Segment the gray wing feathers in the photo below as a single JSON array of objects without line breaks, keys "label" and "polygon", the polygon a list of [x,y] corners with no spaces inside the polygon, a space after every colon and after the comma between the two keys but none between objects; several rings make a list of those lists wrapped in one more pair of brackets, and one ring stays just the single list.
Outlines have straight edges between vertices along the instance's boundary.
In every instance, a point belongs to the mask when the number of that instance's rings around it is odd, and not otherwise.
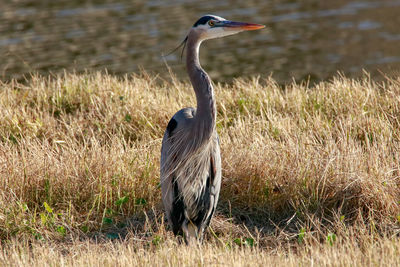
[{"label": "gray wing feathers", "polygon": [[161,157],[160,164],[160,175],[162,195],[162,199],[166,213],[168,221],[170,221],[170,214],[172,207],[173,199],[172,180],[172,176],[170,175],[166,175],[166,159],[167,159],[169,155],[168,151],[170,150],[170,146],[171,146],[170,142],[168,139],[167,132],[165,132],[164,137],[162,143]]}]

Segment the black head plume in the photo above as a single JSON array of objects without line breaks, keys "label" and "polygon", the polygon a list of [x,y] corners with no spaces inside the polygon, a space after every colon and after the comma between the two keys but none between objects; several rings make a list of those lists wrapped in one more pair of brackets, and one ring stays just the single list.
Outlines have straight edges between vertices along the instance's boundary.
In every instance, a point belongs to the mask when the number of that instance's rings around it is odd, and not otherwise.
[{"label": "black head plume", "polygon": [[186,46],[186,45],[188,38],[188,36],[186,36],[186,38],[182,41],[180,45],[171,51],[167,54],[163,56],[165,57],[173,53],[181,47],[183,46],[180,57],[182,61],[183,54]]}]

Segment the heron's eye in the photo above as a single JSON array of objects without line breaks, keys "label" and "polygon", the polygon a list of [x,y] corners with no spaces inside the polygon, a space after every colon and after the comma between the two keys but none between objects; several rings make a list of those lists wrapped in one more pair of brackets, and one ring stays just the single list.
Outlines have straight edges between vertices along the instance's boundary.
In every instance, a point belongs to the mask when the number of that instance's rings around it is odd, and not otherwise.
[{"label": "heron's eye", "polygon": [[211,26],[211,27],[215,25],[215,22],[211,20],[208,22],[209,26]]}]

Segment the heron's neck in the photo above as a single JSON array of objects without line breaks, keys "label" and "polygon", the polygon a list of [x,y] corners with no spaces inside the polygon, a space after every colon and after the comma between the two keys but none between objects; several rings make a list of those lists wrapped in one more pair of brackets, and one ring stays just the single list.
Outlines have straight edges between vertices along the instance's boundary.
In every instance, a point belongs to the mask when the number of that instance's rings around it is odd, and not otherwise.
[{"label": "heron's neck", "polygon": [[202,132],[203,138],[207,140],[215,129],[216,111],[213,87],[211,81],[207,73],[201,68],[199,60],[199,48],[201,43],[196,36],[189,34],[187,42],[187,55],[186,60],[187,70],[196,95],[197,103],[197,109],[195,117],[195,130]]}]

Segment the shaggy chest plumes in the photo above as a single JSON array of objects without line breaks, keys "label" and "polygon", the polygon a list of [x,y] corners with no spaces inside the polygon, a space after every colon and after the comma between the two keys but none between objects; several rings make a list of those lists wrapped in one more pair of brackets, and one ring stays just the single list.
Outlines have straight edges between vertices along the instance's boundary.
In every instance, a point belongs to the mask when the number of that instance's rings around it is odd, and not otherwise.
[{"label": "shaggy chest plumes", "polygon": [[207,180],[215,176],[215,170],[212,157],[217,152],[219,153],[217,132],[215,130],[208,140],[204,140],[203,131],[195,131],[191,133],[188,132],[171,136],[169,140],[171,145],[169,150],[174,156],[166,161],[164,166],[162,166],[164,173],[172,177],[173,182],[177,184],[179,193],[185,207],[186,216],[192,220],[196,219],[199,209],[203,204],[206,191],[211,185],[207,185]]}]

